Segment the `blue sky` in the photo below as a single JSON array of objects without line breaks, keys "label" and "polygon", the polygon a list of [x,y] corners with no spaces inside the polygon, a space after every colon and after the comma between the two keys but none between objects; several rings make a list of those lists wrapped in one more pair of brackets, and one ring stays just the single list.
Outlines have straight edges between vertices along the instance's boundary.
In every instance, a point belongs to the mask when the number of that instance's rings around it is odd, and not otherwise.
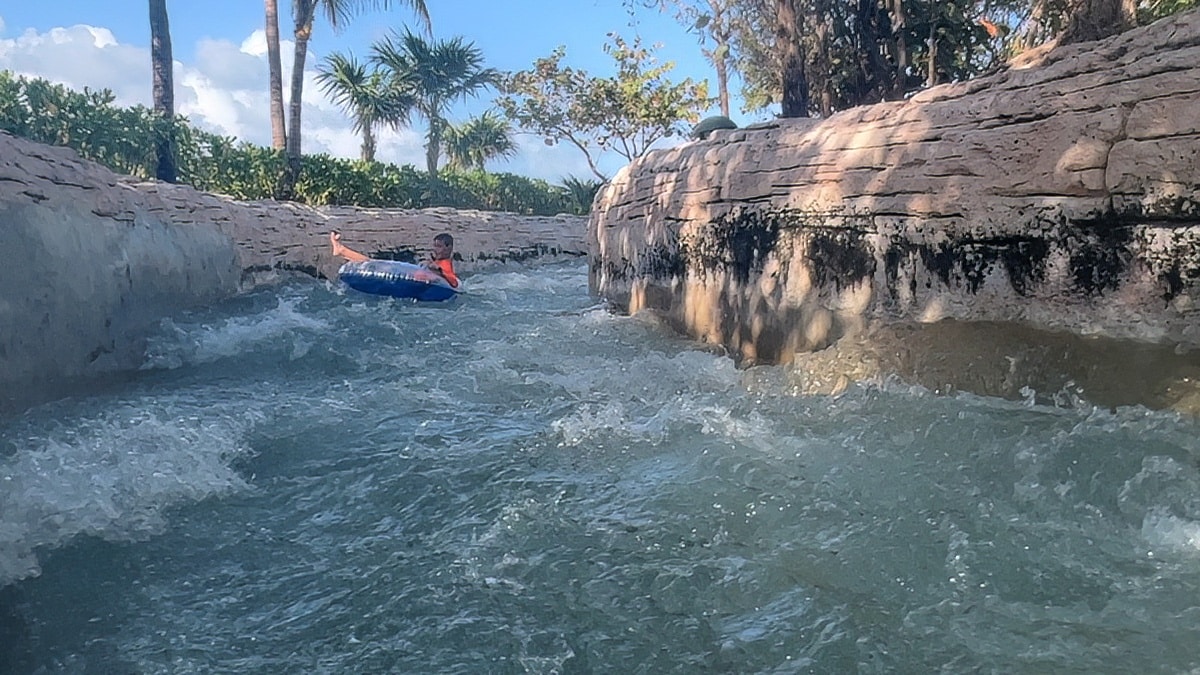
[{"label": "blue sky", "polygon": [[[677,64],[670,79],[708,80],[713,91],[716,80],[701,56],[698,41],[670,15],[639,8],[633,16],[621,0],[518,0],[510,3],[487,0],[427,0],[435,40],[461,36],[481,50],[489,66],[503,70],[523,70],[561,44],[567,48],[566,63],[596,75],[612,74],[612,59],[602,52],[609,31],[630,38],[639,34],[644,43],[661,43],[657,58]],[[75,88],[110,88],[122,104],[150,104],[148,4],[143,0],[32,0],[0,6],[0,69],[53,80]],[[177,110],[204,129],[265,145],[269,143],[262,3],[251,0],[168,0],[174,57]],[[318,19],[305,69],[311,72],[322,57],[336,50],[364,58],[371,43],[394,29],[418,25],[409,7],[394,3],[391,11],[364,12],[339,32]],[[346,117],[310,81],[305,88],[304,134],[305,152],[324,152],[343,157],[357,157],[359,141]],[[509,161],[493,163],[488,168],[557,181],[568,175],[583,177],[590,175],[581,152],[566,145],[547,147],[539,138],[521,136],[521,153]],[[424,166],[420,122],[416,128],[382,134],[379,143],[380,160]],[[280,0],[280,29],[284,44],[285,79],[291,68],[291,2]],[[493,94],[487,91],[480,99],[461,106],[453,115],[456,122],[489,107]],[[610,153],[600,166],[610,176],[625,160]]]}]

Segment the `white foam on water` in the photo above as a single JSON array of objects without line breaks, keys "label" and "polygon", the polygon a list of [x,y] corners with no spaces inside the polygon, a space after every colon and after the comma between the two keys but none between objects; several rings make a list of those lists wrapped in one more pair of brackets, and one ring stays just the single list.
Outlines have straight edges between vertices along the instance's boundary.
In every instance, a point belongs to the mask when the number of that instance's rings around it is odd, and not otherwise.
[{"label": "white foam on water", "polygon": [[[198,367],[137,377],[119,397],[14,422],[0,442],[0,536],[6,578],[45,570],[26,596],[36,667],[53,671],[60,654],[72,654],[71,670],[169,672],[486,672],[501,665],[537,672],[629,668],[651,672],[1135,672],[1147,662],[1183,673],[1193,663],[1200,514],[1195,423],[1139,409],[1101,410],[1027,390],[1016,402],[926,389],[883,378],[828,396],[806,396],[788,368],[743,368],[663,328],[649,313],[624,318],[595,306],[582,265],[555,280],[507,269],[472,274],[469,296],[451,310],[315,289],[301,301],[260,297],[251,313],[175,325],[185,334],[160,353]],[[120,576],[73,555],[41,556],[81,534],[120,540],[152,538],[134,547],[78,547],[119,562],[143,555],[153,575]],[[79,568],[99,582],[66,608]],[[231,465],[245,470],[254,493],[213,499],[243,487]],[[308,340],[315,346],[299,363],[287,356]],[[244,443],[254,445],[253,461],[237,461]]]},{"label": "white foam on water", "polygon": [[141,540],[162,531],[166,524],[163,510],[182,501],[195,500],[246,487],[243,480],[230,466],[230,460],[244,451],[237,431],[224,422],[212,422],[196,417],[165,418],[156,414],[135,414],[123,416],[107,416],[77,422],[77,426],[57,430],[48,435],[26,439],[16,454],[0,462],[0,585],[39,574],[39,552],[62,545],[77,536],[88,535],[116,541]]},{"label": "white foam on water", "polygon": [[184,366],[210,363],[242,354],[250,350],[274,343],[282,343],[290,346],[292,359],[303,357],[311,345],[310,335],[330,329],[326,322],[302,313],[297,307],[301,301],[296,298],[280,298],[275,308],[252,316],[237,316],[225,319],[212,325],[164,320],[162,324],[163,335],[150,339],[142,369],[174,369]]},{"label": "white foam on water", "polygon": [[539,274],[536,268],[508,271],[494,271],[472,276],[463,280],[464,288],[470,293],[484,295],[516,291],[523,293],[531,292],[540,293],[557,293],[574,290],[579,284],[574,275],[564,274],[560,268],[550,267]]},{"label": "white foam on water", "polygon": [[602,405],[583,406],[575,412],[553,422],[551,427],[561,438],[560,446],[571,447],[578,446],[601,435],[612,433],[633,433],[624,406],[613,401]]},{"label": "white foam on water", "polygon": [[1162,549],[1193,554],[1200,554],[1200,521],[1183,518],[1171,514],[1162,509],[1156,509],[1145,515],[1140,534],[1152,548],[1158,550]]},{"label": "white foam on water", "polygon": [[694,433],[718,438],[743,448],[767,455],[775,455],[783,439],[789,438],[788,434],[781,433],[772,422],[755,411],[737,412],[726,406],[685,398],[681,398],[635,414],[630,412],[627,406],[611,402],[599,407],[582,405],[575,414],[556,421],[552,427],[562,435],[564,446],[578,445],[586,440],[601,440],[607,438],[617,438],[656,445],[672,442],[677,438],[691,435],[683,428],[692,427]]}]

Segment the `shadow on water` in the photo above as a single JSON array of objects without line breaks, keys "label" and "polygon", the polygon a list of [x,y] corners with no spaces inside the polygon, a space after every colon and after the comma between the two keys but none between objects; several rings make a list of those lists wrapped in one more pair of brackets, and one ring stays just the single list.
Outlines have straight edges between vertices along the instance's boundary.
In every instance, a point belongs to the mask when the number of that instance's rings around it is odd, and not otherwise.
[{"label": "shadow on water", "polygon": [[[127,371],[90,377],[70,378],[41,378],[35,381],[25,382],[0,389],[0,424],[36,406],[66,398],[100,396],[117,393],[127,388],[146,375],[139,371]],[[0,458],[12,449],[0,445]]]},{"label": "shadow on water", "polygon": [[[0,673],[17,675],[25,673],[67,672],[85,675],[113,675],[144,672],[121,653],[118,638],[124,627],[115,617],[108,599],[113,595],[127,594],[136,590],[142,573],[135,550],[124,544],[107,542],[86,536],[66,547],[43,554],[46,574],[0,589]],[[27,614],[34,607],[55,617],[53,623],[35,619]],[[62,645],[74,645],[68,651]]]},{"label": "shadow on water", "polygon": [[32,637],[29,624],[21,612],[22,592],[15,586],[0,587],[0,673],[23,673],[32,670],[33,656],[30,646]]},{"label": "shadow on water", "polygon": [[837,381],[869,380],[892,376],[942,394],[960,391],[1015,400],[1035,399],[1043,404],[1069,404],[1074,400],[1107,407],[1138,406],[1200,415],[1200,350],[1182,351],[1168,345],[1047,331],[1015,323],[943,321],[928,324],[902,323],[879,326],[861,334],[848,336],[823,351],[796,354],[795,367],[806,377],[811,393],[829,393],[838,389]]}]

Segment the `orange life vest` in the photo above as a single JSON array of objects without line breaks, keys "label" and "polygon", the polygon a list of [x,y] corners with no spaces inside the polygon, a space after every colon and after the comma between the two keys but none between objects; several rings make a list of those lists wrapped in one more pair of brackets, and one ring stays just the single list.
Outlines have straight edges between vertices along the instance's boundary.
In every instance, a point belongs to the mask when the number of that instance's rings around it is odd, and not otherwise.
[{"label": "orange life vest", "polygon": [[459,285],[459,281],[454,271],[451,259],[442,259],[440,260],[433,260],[432,264],[437,267],[441,274],[452,287],[457,288]]}]

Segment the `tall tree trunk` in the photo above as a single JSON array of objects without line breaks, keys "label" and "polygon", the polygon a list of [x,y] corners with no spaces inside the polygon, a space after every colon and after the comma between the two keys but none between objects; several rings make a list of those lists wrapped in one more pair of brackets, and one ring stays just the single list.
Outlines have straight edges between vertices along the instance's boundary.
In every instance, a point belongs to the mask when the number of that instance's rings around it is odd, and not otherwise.
[{"label": "tall tree trunk", "polygon": [[727,58],[717,58],[714,64],[716,72],[718,84],[719,103],[722,115],[726,117],[730,117],[730,97],[728,83],[728,69]]},{"label": "tall tree trunk", "polygon": [[[832,111],[838,96],[837,85],[834,81],[834,69],[830,60],[835,51],[834,41],[831,37],[832,27],[832,20],[827,17],[831,14],[828,0],[818,0],[809,3],[805,9],[809,20],[805,26],[811,37],[811,43],[807,46],[806,75],[811,106],[822,116],[828,116]],[[861,77],[849,79],[841,85],[847,93],[853,91],[852,97],[860,97],[858,91],[862,89]]]},{"label": "tall tree trunk", "polygon": [[809,99],[807,78],[805,74],[803,57],[801,16],[797,6],[800,0],[776,0],[776,27],[779,39],[779,47],[782,51],[781,108],[781,116],[785,118],[809,117]]},{"label": "tall tree trunk", "polygon": [[892,35],[892,43],[894,51],[894,73],[891,81],[890,100],[902,100],[906,93],[907,81],[908,59],[909,55],[906,40],[907,20],[903,0],[891,0],[889,10]]},{"label": "tall tree trunk", "polygon": [[1096,40],[1118,34],[1136,26],[1136,0],[1071,0],[1068,4],[1068,22],[1057,42],[1061,45]]},{"label": "tall tree trunk", "polygon": [[281,48],[278,21],[278,0],[265,0],[265,31],[267,43],[269,74],[270,117],[272,129],[272,147],[277,150],[286,150],[286,132],[282,88]]},{"label": "tall tree trunk", "polygon": [[860,37],[856,45],[856,52],[861,72],[861,82],[854,97],[844,102],[850,105],[858,105],[902,98],[904,91],[904,80],[901,74],[907,55],[904,49],[903,26],[897,29],[891,6],[895,3],[891,0],[881,3],[876,0],[857,0],[854,14]]},{"label": "tall tree trunk", "polygon": [[177,168],[174,153],[174,137],[173,57],[166,3],[166,0],[149,0],[149,17],[151,33],[152,79],[152,92],[154,109],[159,123],[156,141],[156,153],[157,159],[156,176],[160,180],[174,184],[177,178]]},{"label": "tall tree trunk", "polygon": [[731,38],[727,15],[721,1],[715,0],[709,0],[711,34],[713,38],[715,45],[710,57],[717,75],[718,96],[721,112],[725,117],[730,117],[730,102],[728,64],[731,47],[730,43]]},{"label": "tall tree trunk", "polygon": [[932,87],[938,85],[937,61],[938,57],[937,20],[931,20],[929,36],[927,73],[926,82],[926,87]]},{"label": "tall tree trunk", "polygon": [[375,137],[371,125],[364,125],[363,130],[363,139],[361,147],[361,159],[365,162],[374,162],[377,145]]},{"label": "tall tree trunk", "polygon": [[437,176],[440,151],[441,139],[443,135],[443,131],[442,127],[445,122],[439,117],[430,113],[428,118],[429,126],[427,135],[426,152],[427,170],[428,174],[431,178]]},{"label": "tall tree trunk", "polygon": [[316,0],[295,0],[294,6],[295,18],[294,38],[295,42],[294,59],[290,82],[290,99],[288,103],[288,113],[287,127],[291,132],[287,134],[286,145],[286,158],[287,164],[281,190],[282,198],[292,199],[301,169],[302,155],[302,133],[301,118],[304,77],[304,69],[307,53],[307,46],[311,36],[316,4]]},{"label": "tall tree trunk", "polygon": [[288,113],[287,127],[292,131],[287,136],[286,148],[289,159],[298,159],[302,151],[301,117],[304,74],[304,64],[306,59],[310,30],[297,31],[295,39],[295,48],[294,63],[290,83],[290,99],[288,105]]}]

